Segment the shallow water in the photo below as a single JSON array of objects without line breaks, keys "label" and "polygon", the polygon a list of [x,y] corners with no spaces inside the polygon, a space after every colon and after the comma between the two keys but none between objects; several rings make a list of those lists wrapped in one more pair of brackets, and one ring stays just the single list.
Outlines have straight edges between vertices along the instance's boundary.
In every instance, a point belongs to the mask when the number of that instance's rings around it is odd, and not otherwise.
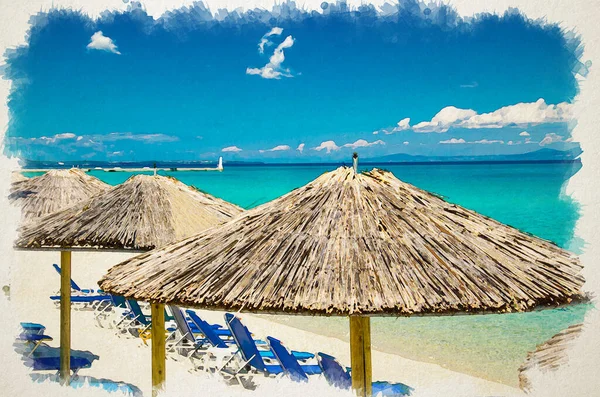
[{"label": "shallow water", "polygon": [[[524,361],[528,352],[568,326],[582,322],[585,314],[589,309],[594,310],[590,304],[580,304],[562,308],[523,313],[429,317],[371,318],[372,345],[374,349],[395,354],[415,360],[435,363],[449,369],[513,386],[518,386],[518,369]],[[269,316],[269,320],[317,333],[324,334],[349,341],[349,324],[346,318],[327,318],[296,316]]]},{"label": "shallow water", "polygon": [[[590,305],[578,305],[565,308],[526,313],[476,316],[393,318],[374,318],[372,322],[372,341],[375,348],[416,360],[434,362],[451,369],[512,385],[517,385],[517,371],[528,351],[570,325],[581,322]],[[565,182],[580,169],[581,164],[481,164],[433,165],[381,165],[380,167],[391,171],[400,179],[441,195],[446,199],[553,242],[579,254],[584,244],[572,235],[578,216],[578,204],[563,194]],[[227,166],[223,172],[161,172],[246,208],[251,208],[271,200],[305,184],[325,172],[334,169],[334,165],[256,166]],[[294,317],[270,318],[299,328],[344,339],[348,337],[347,319]],[[132,174],[123,172],[110,173],[94,170],[91,174],[113,185],[125,181]]]}]

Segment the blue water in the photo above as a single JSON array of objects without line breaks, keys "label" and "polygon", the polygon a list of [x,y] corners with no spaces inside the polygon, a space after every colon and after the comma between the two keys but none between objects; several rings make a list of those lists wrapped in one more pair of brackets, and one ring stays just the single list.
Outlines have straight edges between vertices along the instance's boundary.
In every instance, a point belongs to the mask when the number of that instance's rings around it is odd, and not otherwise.
[{"label": "blue water", "polygon": [[[372,340],[375,348],[418,360],[433,362],[448,368],[512,385],[517,385],[517,370],[530,350],[570,325],[581,322],[590,305],[575,305],[565,308],[525,313],[447,317],[375,318],[372,325]],[[379,167],[391,171],[400,179],[441,195],[447,200],[464,206],[530,233],[552,241],[565,248],[579,253],[582,246],[581,241],[574,237],[573,232],[578,216],[578,204],[563,193],[565,182],[580,169],[581,164],[555,164],[382,165]],[[248,209],[278,197],[302,185],[337,166],[317,165],[292,166],[244,166],[228,167],[222,172],[169,172],[163,173]],[[284,317],[278,316],[271,319],[300,328],[345,339],[349,338],[347,320],[339,318]],[[130,177],[129,173],[110,173],[95,170],[90,173],[110,184],[118,184]]]}]

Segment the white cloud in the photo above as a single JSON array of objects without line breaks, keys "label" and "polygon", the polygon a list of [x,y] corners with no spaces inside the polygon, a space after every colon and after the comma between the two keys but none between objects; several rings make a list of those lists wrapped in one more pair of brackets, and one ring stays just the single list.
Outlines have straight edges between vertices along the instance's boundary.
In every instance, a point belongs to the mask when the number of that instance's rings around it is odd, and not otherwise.
[{"label": "white cloud", "polygon": [[390,129],[385,129],[374,131],[373,134],[376,135],[380,133],[378,132],[382,132],[387,135],[407,130],[410,130],[411,126],[410,125],[410,118],[404,118],[398,122],[396,126]]},{"label": "white cloud", "polygon": [[61,134],[57,134],[53,137],[56,139],[71,139],[76,138],[76,135],[73,133],[59,133]]},{"label": "white cloud", "polygon": [[224,148],[220,151],[225,152],[238,152],[242,151],[242,149],[236,146],[229,146]]},{"label": "white cloud", "polygon": [[525,127],[545,123],[566,122],[572,120],[572,106],[565,102],[555,105],[545,103],[544,99],[539,99],[538,101],[530,103],[521,103],[504,107],[490,113],[479,114],[468,119],[461,123],[458,127],[471,128],[500,128],[512,125]]},{"label": "white cloud", "polygon": [[[78,136],[72,133],[60,133],[50,137],[44,136],[39,137],[29,138],[29,142],[34,143],[40,142],[49,145],[47,144],[51,144],[64,140],[74,139]],[[18,138],[19,141],[23,141],[26,138]]]},{"label": "white cloud", "polygon": [[279,145],[269,149],[263,150],[259,150],[260,153],[269,152],[281,151],[285,151],[290,150],[290,146],[286,145]]},{"label": "white cloud", "polygon": [[476,116],[477,114],[474,110],[457,108],[453,106],[449,106],[444,108],[433,117],[431,121],[427,122],[421,122],[413,126],[413,130],[416,132],[439,132],[437,133],[446,132],[450,127],[464,122],[470,118]]},{"label": "white cloud", "polygon": [[342,147],[345,147],[355,149],[359,147],[367,147],[377,145],[385,145],[385,141],[379,140],[373,142],[369,142],[363,139],[359,139],[353,143],[348,143],[343,145]]},{"label": "white cloud", "polygon": [[336,151],[340,149],[341,148],[334,143],[336,142],[329,140],[331,141],[325,141],[323,142],[318,146],[313,149],[317,151],[326,150],[326,153],[331,153],[332,151]]},{"label": "white cloud", "polygon": [[157,143],[160,142],[172,142],[180,140],[177,136],[173,136],[160,133],[142,134],[134,134],[130,132],[112,132],[112,133],[101,135],[95,135],[87,136],[92,140],[102,142],[111,142],[125,140],[131,140],[136,141]]},{"label": "white cloud", "polygon": [[89,49],[100,50],[110,52],[116,54],[122,54],[118,50],[112,39],[108,37],[103,35],[102,31],[97,31],[91,36],[91,40],[87,47]]},{"label": "white cloud", "polygon": [[278,27],[274,27],[262,37],[258,45],[259,51],[259,53],[263,54],[264,52],[264,48],[265,46],[269,46],[273,44],[268,38],[268,37],[273,36],[278,36],[282,34],[283,30],[282,28]]},{"label": "white cloud", "polygon": [[520,133],[519,136],[523,136],[527,137],[531,135],[526,131],[524,131]]},{"label": "white cloud", "polygon": [[246,74],[251,75],[258,75],[266,79],[279,79],[282,77],[293,77],[289,69],[285,69],[281,66],[285,58],[284,49],[292,47],[294,43],[294,40],[292,36],[287,36],[283,42],[276,47],[273,54],[270,58],[268,63],[262,68],[246,68]]},{"label": "white cloud", "polygon": [[403,144],[405,145],[409,145],[409,142],[408,141],[404,141]]},{"label": "white cloud", "polygon": [[300,152],[301,153],[303,152],[305,145],[306,144],[303,143],[299,144],[296,150]]},{"label": "white cloud", "polygon": [[504,144],[504,141],[500,140],[489,140],[485,139],[474,141],[466,141],[462,138],[450,138],[452,139],[440,141],[439,143],[442,144]]},{"label": "white cloud", "polygon": [[[19,144],[29,146],[32,148],[41,145],[57,150],[68,153],[76,153],[77,149],[81,149],[85,148],[87,158],[92,157],[90,150],[108,155],[120,151],[123,145],[134,145],[138,142],[145,144],[152,144],[164,142],[174,142],[180,139],[175,136],[171,136],[163,134],[134,134],[130,132],[116,132],[105,134],[77,135],[68,131],[68,133],[61,133],[50,137],[44,136],[36,138],[32,138],[14,137],[13,140]],[[115,156],[121,155],[117,153]]]},{"label": "white cloud", "polygon": [[121,156],[125,153],[122,151],[116,151],[112,152],[106,154],[110,157],[117,156]]},{"label": "white cloud", "polygon": [[467,142],[464,139],[460,138],[461,139],[452,138],[448,140],[439,141],[441,142],[438,143],[443,144],[463,144]]},{"label": "white cloud", "polygon": [[341,146],[337,146],[337,145],[333,140],[323,142],[318,146],[312,149],[317,151],[326,150],[326,153],[331,153],[332,151],[336,151],[344,148],[348,148],[355,149],[361,147],[368,147],[378,145],[385,145],[385,141],[379,140],[373,142],[369,142],[363,139],[360,139],[352,143],[346,143]]},{"label": "white cloud", "polygon": [[484,139],[480,140],[467,142],[469,143],[476,144],[504,144],[504,141],[502,140],[491,140]]},{"label": "white cloud", "polygon": [[101,147],[104,142],[113,142],[127,140],[149,143],[170,142],[179,141],[178,137],[158,133],[150,134],[134,134],[130,132],[115,132],[107,134],[77,135],[68,131],[68,133],[62,133],[49,137],[45,136],[33,138],[24,138],[18,137],[17,140],[23,143],[42,143],[47,145],[59,143],[63,144],[67,141],[74,140],[75,146],[90,147]]},{"label": "white cloud", "polygon": [[411,129],[410,128],[410,118],[404,118],[398,122],[396,127],[395,127],[390,131],[385,131],[386,134],[391,134],[395,132],[399,132],[407,130]]},{"label": "white cloud", "polygon": [[[409,118],[404,118],[394,128],[378,130],[372,133],[376,135],[380,132],[387,134],[411,129],[415,132],[422,133],[434,132],[439,133],[447,132],[451,128],[481,129],[496,128],[501,128],[509,126],[516,126],[524,128],[546,123],[569,122],[572,118],[572,105],[565,102],[554,105],[547,105],[543,98],[530,103],[521,103],[503,107],[489,113],[478,114],[475,110],[458,108],[454,106],[449,106],[442,109],[429,121],[424,121],[416,124],[411,127]],[[523,131],[520,136],[530,136],[527,132]]]},{"label": "white cloud", "polygon": [[553,143],[564,142],[563,137],[555,133],[549,133],[545,135],[545,136],[539,143],[540,146],[543,146],[548,145]]}]

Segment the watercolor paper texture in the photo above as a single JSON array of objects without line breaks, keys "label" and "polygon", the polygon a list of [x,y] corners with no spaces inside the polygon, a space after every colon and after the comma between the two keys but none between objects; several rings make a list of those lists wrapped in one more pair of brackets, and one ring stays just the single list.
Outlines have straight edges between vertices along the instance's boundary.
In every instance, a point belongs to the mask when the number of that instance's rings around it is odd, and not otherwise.
[{"label": "watercolor paper texture", "polygon": [[[199,231],[197,218],[204,209],[213,215],[225,207],[274,220],[272,236],[258,227],[234,237],[204,230],[196,245],[211,253],[207,260],[190,247],[180,262],[212,269],[220,255],[207,241],[215,235],[230,248],[246,243],[250,248],[235,252],[236,264],[211,273],[228,286],[218,292],[220,309],[244,295],[248,301],[230,305],[256,338],[276,337],[293,351],[331,354],[344,366],[351,366],[349,318],[251,313],[246,307],[261,307],[272,298],[269,288],[294,291],[293,285],[277,285],[279,266],[294,263],[288,282],[308,268],[349,269],[334,262],[352,263],[351,247],[325,243],[312,254],[299,241],[342,235],[340,229],[326,229],[324,203],[310,210],[284,200],[288,213],[274,201],[320,177],[319,189],[337,189],[323,174],[352,164],[353,153],[358,153],[358,172],[380,167],[402,181],[434,194],[425,205],[419,197],[402,211],[390,210],[377,235],[355,240],[366,250],[383,248],[359,241],[390,238],[412,259],[398,262],[379,252],[384,268],[414,261],[437,266],[414,266],[400,278],[414,289],[448,301],[431,303],[437,311],[481,285],[504,285],[510,313],[450,316],[392,316],[370,318],[373,379],[410,386],[412,396],[592,396],[598,394],[598,319],[595,297],[599,288],[597,223],[598,125],[598,7],[591,1],[543,1],[355,2],[138,2],[122,0],[99,2],[58,1],[21,4],[0,3],[2,62],[2,152],[3,264],[0,279],[4,294],[0,299],[6,324],[1,339],[4,361],[0,384],[8,395],[152,395],[152,337],[140,320],[127,319],[127,310],[105,304],[76,302],[104,293],[73,290],[71,317],[72,361],[90,359],[72,383],[95,383],[78,389],[40,378],[57,370],[39,370],[40,357],[58,357],[61,323],[57,300],[61,279],[53,265],[60,263],[59,251],[14,250],[20,224],[22,248],[92,246],[107,250],[73,250],[71,278],[83,288],[97,290],[99,281],[110,275],[109,289],[119,284],[112,267],[141,253],[136,239],[159,226],[159,234],[179,237],[144,247],[174,243]],[[352,391],[332,387],[325,376],[311,375],[308,383],[250,373],[230,386],[214,362],[171,347],[167,353],[165,395],[354,395]],[[498,237],[495,245],[473,239],[489,260],[473,266],[508,266],[493,279],[475,276],[459,286],[437,285],[478,256],[443,254],[444,232]],[[460,221],[461,229],[430,233],[444,199],[529,234],[524,238],[500,236],[491,222]],[[159,286],[152,296],[198,296],[203,284],[189,276],[169,282],[159,273],[143,272],[150,285]],[[42,323],[54,339],[28,357],[32,343],[14,343],[22,322]],[[397,225],[404,211],[422,211],[430,222],[409,230]],[[226,329],[223,313],[201,303],[195,314]],[[537,302],[539,292],[567,304],[526,312],[518,311]],[[253,283],[231,281],[246,272],[244,267],[274,272],[268,277],[254,276]],[[539,265],[546,284],[539,289],[526,273]],[[304,261],[296,261],[293,254],[278,256],[275,245],[290,247]],[[385,201],[364,198],[377,217]],[[529,266],[518,271],[503,260],[510,257]],[[168,307],[167,327],[182,328]],[[144,173],[152,187],[126,179]],[[416,299],[409,312],[429,311]],[[280,299],[294,301],[304,286]],[[528,302],[518,302],[523,290],[532,291]],[[150,252],[148,269],[161,269]],[[235,219],[221,230],[240,230]],[[47,218],[35,217],[67,203]],[[343,275],[333,272],[329,281],[333,286]],[[380,186],[365,184],[368,188],[361,200]],[[306,286],[319,284],[305,272]],[[107,217],[121,212],[126,222]],[[178,330],[168,346],[186,333]],[[302,364],[318,365],[317,356]],[[343,219],[327,209],[330,219]],[[462,312],[467,305],[447,311]],[[169,303],[193,302],[182,298]]]}]

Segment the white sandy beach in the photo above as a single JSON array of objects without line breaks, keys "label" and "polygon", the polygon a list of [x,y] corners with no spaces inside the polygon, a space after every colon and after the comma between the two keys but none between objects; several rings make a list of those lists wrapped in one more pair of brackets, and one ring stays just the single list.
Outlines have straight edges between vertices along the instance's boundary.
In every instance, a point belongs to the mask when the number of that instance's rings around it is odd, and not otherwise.
[{"label": "white sandy beach", "polygon": [[[97,327],[91,311],[72,311],[72,349],[88,350],[100,357],[89,369],[79,371],[81,375],[123,381],[138,386],[146,395],[150,395],[151,374],[149,346],[144,346],[139,339],[117,337],[114,330]],[[51,346],[59,346],[59,310],[48,297],[59,290],[59,277],[51,265],[59,262],[60,256],[58,252],[46,251],[42,252],[18,251],[15,255],[15,266],[11,268],[10,303],[13,322],[10,333],[4,335],[7,341],[16,334],[18,321],[40,322],[47,327],[46,334],[56,337]],[[380,351],[373,351],[373,379],[401,382],[414,387],[416,396],[434,396],[447,393],[448,384],[453,384],[454,396],[513,396],[524,395],[519,389],[448,370],[434,364],[418,362]],[[284,379],[278,380],[255,377],[258,388],[253,392],[247,391],[238,386],[227,386],[220,380],[203,374],[189,373],[191,366],[188,360],[177,361],[167,360],[167,387],[165,395],[197,395],[209,392],[225,395],[271,395],[275,393],[282,395],[351,395],[351,393],[330,388],[323,379],[313,377],[308,384],[300,385]],[[338,339],[315,334],[270,321],[268,316],[240,313],[242,320],[255,335],[262,338],[270,335],[280,339],[291,349],[315,352],[321,351],[336,356],[343,365],[350,365],[349,344]],[[125,253],[76,253],[72,257],[72,277],[83,288],[97,288],[97,281],[109,267],[131,256]],[[209,321],[224,324],[222,312],[200,311],[201,315]],[[26,376],[26,370],[16,370],[14,382],[22,382],[25,391],[32,383]],[[52,385],[34,385],[35,389],[53,396],[53,391],[61,392],[65,391]],[[179,379],[185,379],[186,388],[179,387]],[[18,363],[17,354],[13,352],[10,360]],[[105,395],[107,394],[93,389],[92,394]]]}]

